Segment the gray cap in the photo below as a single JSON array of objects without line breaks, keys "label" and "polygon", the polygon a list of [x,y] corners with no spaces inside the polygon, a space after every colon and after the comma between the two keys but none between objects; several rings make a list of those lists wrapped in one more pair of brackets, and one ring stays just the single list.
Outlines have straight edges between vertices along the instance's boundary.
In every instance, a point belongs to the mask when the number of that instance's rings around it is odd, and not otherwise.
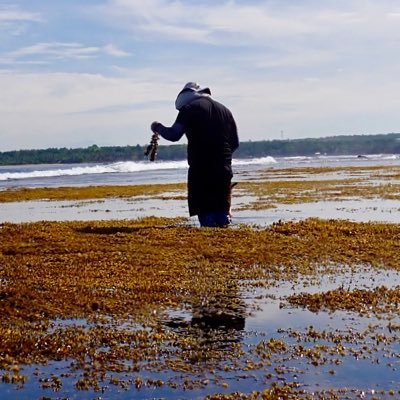
[{"label": "gray cap", "polygon": [[209,88],[208,87],[204,88],[201,88],[199,84],[195,82],[187,82],[181,91],[182,92],[188,90],[190,90],[199,93],[206,93],[210,95],[211,95],[211,92]]},{"label": "gray cap", "polygon": [[201,88],[200,85],[194,82],[188,82],[179,93],[175,102],[175,106],[177,110],[179,110],[186,105],[200,97],[207,97],[211,95],[211,92],[209,88]]}]

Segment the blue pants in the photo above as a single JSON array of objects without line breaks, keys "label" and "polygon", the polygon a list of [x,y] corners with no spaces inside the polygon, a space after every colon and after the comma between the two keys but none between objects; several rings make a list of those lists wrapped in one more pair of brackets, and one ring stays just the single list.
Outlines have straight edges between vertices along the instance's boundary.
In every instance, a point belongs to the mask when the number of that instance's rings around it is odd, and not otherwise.
[{"label": "blue pants", "polygon": [[218,212],[211,212],[199,214],[198,217],[200,224],[201,227],[225,227],[231,223],[231,217],[224,212],[220,212],[216,211]]}]

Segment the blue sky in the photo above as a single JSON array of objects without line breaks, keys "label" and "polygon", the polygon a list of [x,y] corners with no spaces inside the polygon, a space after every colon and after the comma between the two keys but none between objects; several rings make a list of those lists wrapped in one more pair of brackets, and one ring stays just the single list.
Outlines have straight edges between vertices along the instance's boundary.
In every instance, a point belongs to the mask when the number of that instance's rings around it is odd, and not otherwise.
[{"label": "blue sky", "polygon": [[196,0],[176,1],[158,0],[26,0],[14,1],[0,0],[0,151],[35,148],[146,144],[150,137],[149,126],[154,119],[170,126],[178,115],[173,105],[177,94],[187,81],[197,81],[200,85],[210,87],[214,98],[228,106],[236,117],[241,141],[333,136],[332,135],[400,132],[400,2],[391,0],[278,0],[272,1]]}]

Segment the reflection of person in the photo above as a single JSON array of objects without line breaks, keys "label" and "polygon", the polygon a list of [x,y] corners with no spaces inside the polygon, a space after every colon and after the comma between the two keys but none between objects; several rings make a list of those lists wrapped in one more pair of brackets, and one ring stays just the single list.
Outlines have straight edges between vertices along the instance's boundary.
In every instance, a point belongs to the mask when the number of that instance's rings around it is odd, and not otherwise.
[{"label": "reflection of person", "polygon": [[200,328],[205,330],[209,329],[234,330],[239,331],[243,330],[245,326],[246,306],[243,300],[239,297],[238,292],[231,287],[229,291],[225,293],[224,292],[218,293],[213,296],[207,296],[197,299],[192,302],[192,316],[191,325],[200,327]]},{"label": "reflection of person", "polygon": [[151,123],[151,129],[155,134],[159,134],[165,139],[173,142],[178,141],[185,133],[188,140],[188,147],[187,151],[189,168],[188,177],[188,196],[189,214],[198,216],[201,226],[216,227],[222,227],[227,225],[231,222],[230,213],[231,189],[232,170],[231,166],[232,154],[238,147],[239,143],[236,124],[230,110],[220,103],[211,98],[211,92],[209,88],[201,88],[197,83],[189,82],[184,87],[177,97],[175,104],[176,108],[179,112],[175,122],[171,127],[166,127],[158,122]]}]

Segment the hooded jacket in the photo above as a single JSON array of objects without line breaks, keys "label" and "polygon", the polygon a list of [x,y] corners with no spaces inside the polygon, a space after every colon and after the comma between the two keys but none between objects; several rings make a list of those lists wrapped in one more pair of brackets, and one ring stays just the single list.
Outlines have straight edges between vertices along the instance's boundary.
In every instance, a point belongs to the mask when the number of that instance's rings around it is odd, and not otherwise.
[{"label": "hooded jacket", "polygon": [[180,108],[176,121],[183,126],[188,140],[188,162],[190,167],[197,168],[213,169],[217,167],[226,166],[230,166],[233,152],[237,149],[239,143],[236,124],[230,111],[222,104],[214,100],[209,95],[193,95],[191,100]]}]

